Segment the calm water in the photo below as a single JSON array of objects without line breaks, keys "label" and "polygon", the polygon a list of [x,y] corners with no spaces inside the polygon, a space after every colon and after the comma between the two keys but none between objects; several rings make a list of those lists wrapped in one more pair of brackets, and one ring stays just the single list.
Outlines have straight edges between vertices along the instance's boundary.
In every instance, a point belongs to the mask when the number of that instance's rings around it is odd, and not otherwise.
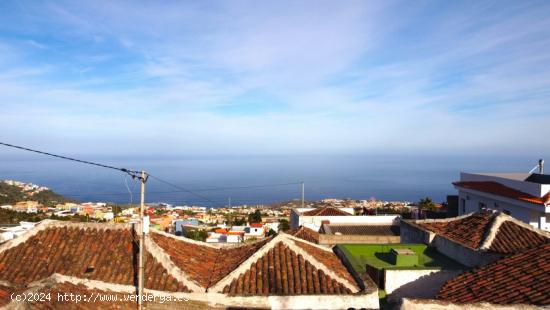
[{"label": "calm water", "polygon": [[[221,205],[225,205],[230,196],[233,205],[244,204],[267,203],[300,198],[300,184],[248,189],[214,189],[219,188],[298,182],[304,180],[306,199],[315,200],[331,197],[340,198],[399,200],[417,201],[420,197],[431,196],[437,201],[443,201],[446,195],[456,193],[451,183],[459,178],[459,171],[497,171],[528,172],[539,158],[494,158],[434,156],[335,156],[263,156],[203,158],[182,157],[178,158],[139,158],[125,157],[109,158],[102,156],[80,156],[86,159],[138,170],[142,168],[154,175],[186,188],[194,190]],[[83,201],[108,201],[122,203],[139,200],[139,184],[130,178],[125,181],[134,193],[132,198],[126,188],[124,175],[118,172],[45,157],[0,153],[0,179],[12,179],[44,185],[59,193]],[[185,192],[165,193],[175,189],[151,179],[147,184],[146,201],[179,204],[198,204],[211,206],[215,204]]]}]

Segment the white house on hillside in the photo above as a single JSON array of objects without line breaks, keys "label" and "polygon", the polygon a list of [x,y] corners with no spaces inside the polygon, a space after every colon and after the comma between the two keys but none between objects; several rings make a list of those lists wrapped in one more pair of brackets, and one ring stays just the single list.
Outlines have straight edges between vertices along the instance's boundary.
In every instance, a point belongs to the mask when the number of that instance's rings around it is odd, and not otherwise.
[{"label": "white house on hillside", "polygon": [[491,210],[500,211],[531,225],[536,228],[550,231],[550,175],[540,174],[535,173],[531,174],[519,173],[461,173],[460,181],[453,184],[458,191],[459,197],[458,214],[461,215],[482,210]]}]

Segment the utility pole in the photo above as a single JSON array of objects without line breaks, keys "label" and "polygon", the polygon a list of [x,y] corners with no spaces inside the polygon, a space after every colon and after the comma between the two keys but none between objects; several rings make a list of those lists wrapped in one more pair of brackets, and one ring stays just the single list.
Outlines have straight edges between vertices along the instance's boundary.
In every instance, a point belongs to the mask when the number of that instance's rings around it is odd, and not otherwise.
[{"label": "utility pole", "polygon": [[304,204],[305,192],[305,188],[303,180],[301,183],[302,194],[301,201],[301,208],[304,208]]},{"label": "utility pole", "polygon": [[144,281],[144,269],[145,247],[145,226],[144,212],[145,206],[144,207],[145,191],[145,181],[146,183],[145,171],[142,170],[140,179],[141,183],[141,190],[140,213],[140,220],[141,222],[140,227],[141,227],[139,243],[139,260],[138,283],[138,298],[139,309],[142,310],[143,308]]}]

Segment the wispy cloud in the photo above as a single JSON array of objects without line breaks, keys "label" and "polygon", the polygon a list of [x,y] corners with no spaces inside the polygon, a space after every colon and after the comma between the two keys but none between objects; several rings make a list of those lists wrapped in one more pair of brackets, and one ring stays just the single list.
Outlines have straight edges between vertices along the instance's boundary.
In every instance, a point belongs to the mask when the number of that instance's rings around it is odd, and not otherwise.
[{"label": "wispy cloud", "polygon": [[321,1],[258,2],[250,1],[180,3],[153,3],[80,1],[76,2],[26,3],[24,7],[3,2],[0,6],[6,17],[0,21],[0,100],[3,112],[0,116],[0,128],[13,140],[34,140],[45,145],[56,139],[67,139],[69,147],[88,145],[84,141],[93,141],[100,149],[127,152],[136,150],[137,131],[147,138],[146,147],[183,152],[189,148],[199,152],[309,152],[471,152],[550,153],[550,147],[535,137],[547,131],[550,113],[547,101],[550,89],[550,5],[544,2],[425,2],[412,4],[407,2]]}]

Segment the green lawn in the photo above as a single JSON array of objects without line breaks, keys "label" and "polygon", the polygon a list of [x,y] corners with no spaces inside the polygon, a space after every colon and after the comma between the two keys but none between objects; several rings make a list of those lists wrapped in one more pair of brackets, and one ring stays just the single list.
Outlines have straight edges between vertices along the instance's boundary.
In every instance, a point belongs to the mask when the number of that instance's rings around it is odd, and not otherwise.
[{"label": "green lawn", "polygon": [[[461,269],[463,266],[451,259],[439,253],[423,244],[346,244],[336,246],[341,249],[351,263],[353,267],[359,274],[363,274],[366,270],[366,264],[378,269]],[[398,249],[400,248],[407,248],[413,250],[418,256],[418,265],[412,266],[402,266],[391,264],[390,253],[391,249]]]}]

